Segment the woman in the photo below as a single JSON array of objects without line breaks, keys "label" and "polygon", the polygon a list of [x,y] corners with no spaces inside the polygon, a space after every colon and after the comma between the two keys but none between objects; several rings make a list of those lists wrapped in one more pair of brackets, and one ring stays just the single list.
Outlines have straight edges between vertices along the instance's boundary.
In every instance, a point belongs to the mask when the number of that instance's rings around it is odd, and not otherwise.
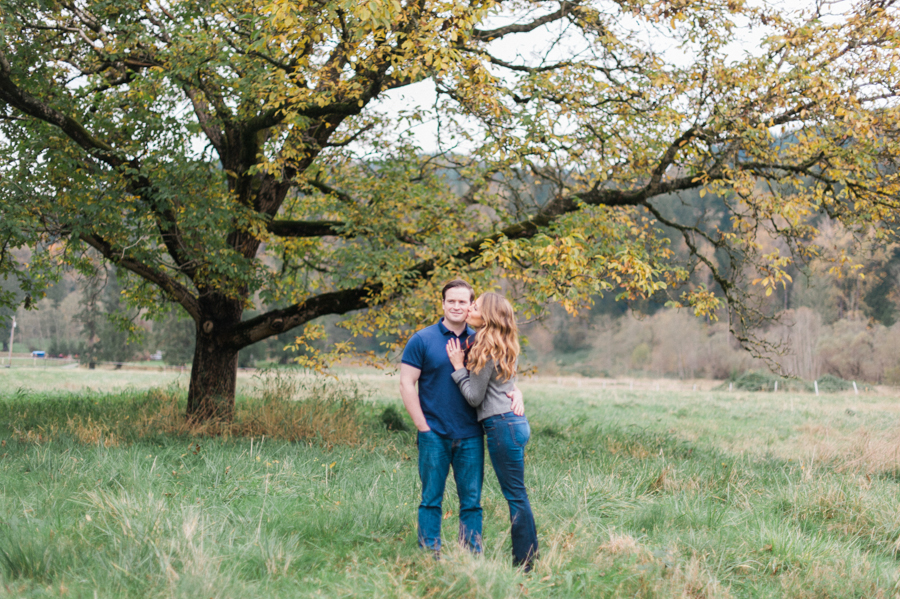
[{"label": "woman", "polygon": [[535,524],[524,481],[524,448],[530,437],[530,428],[521,403],[511,402],[507,394],[514,389],[517,359],[520,350],[512,305],[501,295],[489,292],[480,296],[470,308],[467,323],[477,330],[474,341],[465,352],[457,339],[451,339],[447,346],[448,355],[455,370],[452,376],[469,404],[476,408],[477,414],[487,436],[489,454],[503,493],[509,504],[514,565],[530,571],[538,550]]}]

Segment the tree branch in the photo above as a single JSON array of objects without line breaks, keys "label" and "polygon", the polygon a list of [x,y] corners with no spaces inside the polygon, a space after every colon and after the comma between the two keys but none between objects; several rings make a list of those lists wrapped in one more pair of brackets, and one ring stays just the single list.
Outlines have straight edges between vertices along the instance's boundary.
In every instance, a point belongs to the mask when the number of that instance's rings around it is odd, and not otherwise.
[{"label": "tree branch", "polygon": [[669,147],[652,174],[650,184],[655,185],[659,184],[668,167],[673,163],[675,157],[680,149],[688,143],[697,131],[697,127],[691,127],[675,140]]},{"label": "tree branch", "polygon": [[[703,185],[696,177],[683,177],[664,182],[647,183],[644,187],[634,190],[598,189],[597,186],[582,193],[558,196],[549,202],[534,216],[509,226],[496,233],[480,238],[465,245],[452,258],[456,263],[470,264],[480,256],[484,242],[506,239],[522,239],[531,237],[562,215],[576,211],[584,205],[626,206],[643,204],[649,198]],[[383,284],[376,282],[367,282],[357,287],[318,295],[298,304],[282,309],[276,309],[244,322],[230,330],[223,332],[221,342],[236,350],[304,324],[318,317],[328,314],[340,315],[353,311],[371,307],[371,298],[377,296],[383,289]],[[432,259],[423,261],[407,270],[404,278],[414,285],[428,276],[439,264]],[[724,175],[717,169],[707,174],[707,180],[720,178]],[[382,298],[386,301],[392,298]]]},{"label": "tree branch", "polygon": [[71,139],[81,147],[107,164],[114,167],[121,166],[126,160],[117,154],[113,147],[90,134],[78,121],[42,102],[24,91],[11,80],[11,67],[4,53],[0,49],[0,100],[28,115],[58,127]]},{"label": "tree branch", "polygon": [[457,45],[455,48],[462,51],[479,55],[487,59],[490,63],[515,71],[530,73],[541,73],[573,65],[574,63],[570,61],[566,61],[537,67],[531,67],[524,65],[518,65],[502,60],[483,50]]},{"label": "tree branch", "polygon": [[206,100],[195,90],[183,84],[182,89],[191,102],[200,126],[221,158],[225,155],[224,137],[224,133],[221,127],[217,125],[209,112]]},{"label": "tree branch", "polygon": [[79,237],[89,245],[94,248],[114,264],[132,272],[144,279],[156,285],[181,305],[194,320],[200,322],[200,308],[197,298],[185,287],[167,275],[152,268],[140,261],[128,256],[125,252],[116,250],[107,242],[98,236],[84,234]]},{"label": "tree branch", "polygon": [[332,195],[346,205],[363,206],[363,202],[354,198],[348,194],[337,189],[317,179],[307,181],[307,184],[323,193],[327,195]]},{"label": "tree branch", "polygon": [[308,238],[330,236],[340,236],[344,234],[338,230],[346,224],[339,221],[310,221],[288,220],[277,220],[267,223],[267,230],[278,237],[289,238]]},{"label": "tree branch", "polygon": [[472,38],[478,41],[488,42],[513,33],[526,33],[534,30],[548,23],[550,23],[565,17],[577,4],[565,1],[560,4],[559,10],[539,18],[529,23],[523,24],[514,24],[489,30],[474,29]]},{"label": "tree branch", "polygon": [[[140,172],[140,163],[136,160],[129,160],[115,152],[113,147],[93,137],[78,121],[47,105],[20,89],[10,78],[11,68],[4,54],[0,50],[0,99],[20,111],[57,127],[67,136],[90,154],[113,168],[127,166],[135,172]],[[157,215],[157,221],[163,241],[173,258],[180,267],[189,263],[183,255],[182,238],[174,213],[170,210],[159,208],[152,197],[147,197]],[[126,176],[132,192],[138,195],[146,195],[152,188],[150,181],[146,176],[139,174]],[[191,269],[185,269],[189,275],[193,276]]]},{"label": "tree branch", "polygon": [[328,143],[324,144],[325,147],[344,147],[354,142],[362,135],[368,131],[374,129],[374,124],[370,123],[363,127],[348,138],[340,142]]},{"label": "tree branch", "polygon": [[[719,285],[729,307],[729,329],[741,345],[756,357],[769,361],[759,346],[770,347],[771,343],[754,335],[752,331],[763,322],[767,321],[767,317],[759,309],[751,307],[746,300],[748,296],[747,292],[741,289],[734,278],[741,272],[732,248],[713,238],[696,226],[683,225],[665,217],[648,201],[644,205],[657,221],[680,232],[691,255],[708,268],[714,281]],[[726,250],[733,278],[727,277],[710,259],[701,252],[691,235],[696,235],[704,239],[718,250]]]}]

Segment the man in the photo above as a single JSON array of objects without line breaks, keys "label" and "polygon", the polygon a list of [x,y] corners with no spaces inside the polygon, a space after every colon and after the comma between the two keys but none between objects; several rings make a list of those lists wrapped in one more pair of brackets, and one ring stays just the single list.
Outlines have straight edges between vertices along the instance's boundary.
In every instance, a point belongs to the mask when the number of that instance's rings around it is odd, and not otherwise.
[{"label": "man", "polygon": [[452,466],[460,504],[459,523],[459,541],[475,552],[481,552],[482,510],[480,503],[484,465],[483,433],[474,409],[468,405],[451,376],[453,368],[447,355],[446,347],[449,340],[456,337],[464,348],[474,331],[466,325],[469,308],[474,299],[474,290],[466,281],[455,280],[446,284],[442,290],[443,317],[436,323],[415,333],[404,348],[400,374],[400,392],[406,409],[418,430],[419,472],[422,485],[422,499],[418,509],[418,540],[420,546],[439,554],[441,547],[442,499],[449,470]]}]

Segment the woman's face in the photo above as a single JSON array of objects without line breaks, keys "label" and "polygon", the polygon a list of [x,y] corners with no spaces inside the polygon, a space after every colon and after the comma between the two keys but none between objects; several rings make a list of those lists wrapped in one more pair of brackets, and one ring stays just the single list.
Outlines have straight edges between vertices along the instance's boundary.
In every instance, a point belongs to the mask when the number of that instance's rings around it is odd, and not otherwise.
[{"label": "woman's face", "polygon": [[478,297],[470,306],[466,322],[474,328],[480,328],[484,326],[484,321],[481,315],[480,308],[481,308],[482,298]]}]

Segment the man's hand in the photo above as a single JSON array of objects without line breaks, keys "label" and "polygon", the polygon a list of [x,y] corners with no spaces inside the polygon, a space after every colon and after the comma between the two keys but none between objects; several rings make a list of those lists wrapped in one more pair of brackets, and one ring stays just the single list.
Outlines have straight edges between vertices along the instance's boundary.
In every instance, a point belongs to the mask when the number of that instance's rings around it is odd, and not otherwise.
[{"label": "man's hand", "polygon": [[513,391],[506,394],[511,398],[511,409],[516,416],[524,416],[524,399],[521,390],[516,386]]}]

